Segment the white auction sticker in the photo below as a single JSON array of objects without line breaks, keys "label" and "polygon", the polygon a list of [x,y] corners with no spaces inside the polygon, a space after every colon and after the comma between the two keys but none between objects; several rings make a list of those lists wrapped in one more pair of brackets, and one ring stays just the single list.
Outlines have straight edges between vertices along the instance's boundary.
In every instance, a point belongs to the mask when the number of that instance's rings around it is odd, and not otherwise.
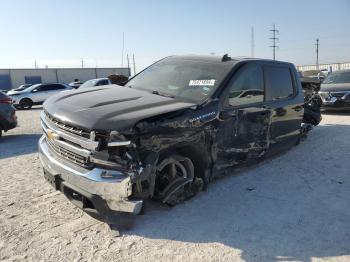
[{"label": "white auction sticker", "polygon": [[215,81],[217,80],[212,79],[210,80],[190,80],[189,85],[190,86],[213,86],[215,85]]}]

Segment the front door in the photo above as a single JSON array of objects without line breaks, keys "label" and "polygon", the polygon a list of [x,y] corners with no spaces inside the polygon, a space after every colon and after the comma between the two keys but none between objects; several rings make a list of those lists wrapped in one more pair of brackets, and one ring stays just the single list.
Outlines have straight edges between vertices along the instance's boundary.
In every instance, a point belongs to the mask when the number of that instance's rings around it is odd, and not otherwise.
[{"label": "front door", "polygon": [[49,92],[49,85],[43,84],[35,88],[31,91],[31,98],[34,103],[40,103],[44,101],[47,96]]},{"label": "front door", "polygon": [[220,116],[220,120],[217,133],[215,145],[217,154],[216,164],[218,168],[230,166],[251,160],[259,157],[265,154],[269,146],[269,140],[270,126],[272,111],[264,107],[264,85],[263,74],[261,66],[253,62],[249,62],[240,68],[233,77],[226,88],[222,98],[223,104]]}]

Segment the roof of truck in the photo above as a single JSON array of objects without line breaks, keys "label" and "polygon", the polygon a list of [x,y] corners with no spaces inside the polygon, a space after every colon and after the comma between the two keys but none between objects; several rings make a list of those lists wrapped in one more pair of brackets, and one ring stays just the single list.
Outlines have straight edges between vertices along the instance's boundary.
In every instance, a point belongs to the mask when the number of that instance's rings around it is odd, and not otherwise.
[{"label": "roof of truck", "polygon": [[235,64],[238,62],[245,61],[262,61],[280,63],[285,63],[290,64],[292,63],[282,61],[267,59],[258,58],[244,57],[245,56],[239,57],[231,57],[226,54],[222,56],[212,55],[179,55],[167,57],[167,58],[180,59],[189,60],[193,60],[207,62],[219,62]]}]

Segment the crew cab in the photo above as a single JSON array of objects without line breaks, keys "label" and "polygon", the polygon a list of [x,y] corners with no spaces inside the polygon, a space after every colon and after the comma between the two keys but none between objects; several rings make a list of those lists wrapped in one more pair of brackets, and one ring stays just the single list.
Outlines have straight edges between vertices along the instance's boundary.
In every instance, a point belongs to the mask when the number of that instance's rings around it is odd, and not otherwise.
[{"label": "crew cab", "polygon": [[135,76],[124,85],[113,88],[105,87],[64,92],[47,100],[41,115],[41,122],[44,133],[39,142],[39,150],[45,177],[56,189],[62,191],[71,201],[91,214],[105,216],[113,212],[139,214],[145,199],[151,198],[171,206],[177,204],[205,188],[218,175],[219,171],[232,166],[251,163],[258,159],[286,150],[300,141],[304,99],[300,81],[295,68],[291,63],[260,59],[234,58],[224,55],[223,57],[211,56],[174,56],[165,58],[157,62]]}]

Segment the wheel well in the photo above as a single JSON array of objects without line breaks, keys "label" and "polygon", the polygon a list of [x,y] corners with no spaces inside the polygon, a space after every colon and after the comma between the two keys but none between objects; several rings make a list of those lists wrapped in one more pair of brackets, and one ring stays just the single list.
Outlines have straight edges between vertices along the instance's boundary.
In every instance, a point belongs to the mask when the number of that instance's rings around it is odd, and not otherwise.
[{"label": "wheel well", "polygon": [[190,158],[193,163],[195,172],[195,177],[203,178],[202,179],[206,185],[209,181],[209,174],[208,170],[211,165],[210,164],[210,157],[206,148],[202,146],[183,145],[176,147],[172,148],[160,153],[159,162],[160,162],[167,157],[172,154],[179,154],[185,157],[186,157]]},{"label": "wheel well", "polygon": [[31,102],[32,103],[33,103],[32,99],[31,99],[27,97],[23,98],[22,98],[19,103],[23,102],[21,101],[26,101],[26,100]]}]

